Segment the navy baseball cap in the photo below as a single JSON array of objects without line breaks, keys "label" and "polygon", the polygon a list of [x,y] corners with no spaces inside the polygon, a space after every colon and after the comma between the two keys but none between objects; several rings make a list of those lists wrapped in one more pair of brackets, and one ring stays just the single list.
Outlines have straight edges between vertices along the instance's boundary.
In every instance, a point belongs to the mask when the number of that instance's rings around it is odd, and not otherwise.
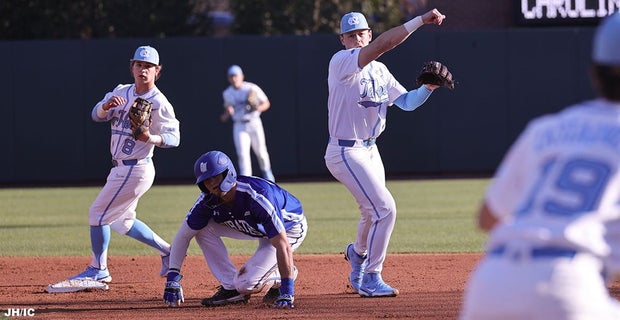
[{"label": "navy baseball cap", "polygon": [[594,37],[592,55],[592,59],[594,63],[602,65],[607,65],[620,66],[620,13],[616,13],[604,19],[598,27]]},{"label": "navy baseball cap", "polygon": [[133,57],[134,58],[129,61],[142,61],[154,64],[155,65],[159,65],[159,55],[156,49],[150,46],[141,46],[136,49],[136,50]]},{"label": "navy baseball cap", "polygon": [[240,66],[237,65],[233,65],[229,67],[228,72],[227,71],[228,76],[239,75],[243,74],[243,72]]},{"label": "navy baseball cap", "polygon": [[358,30],[368,30],[370,29],[368,25],[367,21],[365,17],[362,13],[356,12],[351,12],[344,15],[341,20],[340,27],[340,34],[342,34],[353,31]]}]

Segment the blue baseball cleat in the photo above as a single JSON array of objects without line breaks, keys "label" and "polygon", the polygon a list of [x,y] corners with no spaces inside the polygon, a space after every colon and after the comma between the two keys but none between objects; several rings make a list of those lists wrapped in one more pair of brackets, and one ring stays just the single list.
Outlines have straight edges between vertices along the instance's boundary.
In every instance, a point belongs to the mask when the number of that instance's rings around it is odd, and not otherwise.
[{"label": "blue baseball cleat", "polygon": [[80,279],[93,280],[103,282],[111,282],[112,278],[107,268],[103,270],[96,268],[92,266],[88,266],[85,271],[79,274],[68,279],[69,280]]},{"label": "blue baseball cleat", "polygon": [[161,257],[162,261],[162,267],[160,271],[160,276],[162,277],[166,277],[169,267],[169,262],[170,256],[169,254],[165,256],[163,256]]},{"label": "blue baseball cleat", "polygon": [[400,294],[398,290],[390,286],[383,281],[380,273],[368,273],[363,275],[363,280],[358,292],[362,297],[394,297]]},{"label": "blue baseball cleat", "polygon": [[352,287],[358,293],[362,282],[364,274],[364,270],[367,263],[366,255],[361,256],[355,252],[353,242],[347,245],[345,252],[345,260],[349,261],[351,267],[351,271],[349,279]]}]

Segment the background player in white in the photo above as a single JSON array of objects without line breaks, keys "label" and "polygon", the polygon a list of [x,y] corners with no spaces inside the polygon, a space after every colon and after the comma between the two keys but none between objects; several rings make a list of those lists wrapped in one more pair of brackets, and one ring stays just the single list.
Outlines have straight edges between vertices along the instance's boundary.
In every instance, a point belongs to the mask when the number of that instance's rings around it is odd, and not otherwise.
[{"label": "background player in white", "polygon": [[[224,111],[220,119],[224,123],[230,118],[232,118],[233,124],[233,137],[237,155],[239,171],[240,175],[252,176],[252,167],[250,149],[253,151],[257,158],[263,177],[268,180],[276,182],[271,167],[270,158],[268,153],[262,121],[259,115],[270,108],[270,101],[262,89],[257,85],[251,82],[244,81],[244,75],[242,69],[237,65],[233,65],[227,70],[228,80],[230,84],[223,92]],[[255,109],[249,107],[248,102],[248,95],[252,89],[256,92],[259,103]]]},{"label": "background player in white", "polygon": [[479,213],[478,225],[481,229],[491,232],[487,244],[487,254],[474,271],[467,286],[461,316],[461,320],[507,319],[602,320],[620,319],[620,304],[608,292],[605,284],[620,276],[620,14],[616,13],[602,22],[596,32],[593,44],[591,76],[600,98],[571,106],[556,114],[543,116],[531,121],[506,155],[489,186]]},{"label": "background player in white", "polygon": [[406,111],[411,111],[422,105],[438,85],[424,85],[409,92],[394,78],[385,65],[374,60],[384,53],[394,48],[408,38],[411,33],[424,24],[441,24],[446,17],[435,9],[383,33],[372,42],[372,33],[363,14],[355,12],[345,14],[341,20],[340,40],[345,49],[334,54],[329,64],[328,85],[328,124],[330,137],[325,156],[326,165],[332,175],[346,186],[356,199],[361,212],[356,241],[345,248],[345,257],[351,264],[350,283],[361,296],[396,296],[399,292],[384,282],[381,275],[389,241],[396,218],[396,204],[386,185],[384,167],[375,140],[385,129],[387,108],[393,104]]},{"label": "background player in white", "polygon": [[[164,294],[164,302],[171,306],[178,306],[183,300],[180,270],[190,242],[193,237],[202,250],[211,272],[221,284],[218,291],[211,297],[201,300],[204,306],[218,306],[247,301],[251,294],[260,292],[267,287],[272,286],[263,298],[263,302],[270,303],[279,308],[294,308],[294,283],[297,273],[293,260],[293,253],[302,243],[307,233],[307,225],[301,203],[297,198],[271,181],[251,176],[238,176],[230,158],[220,151],[210,151],[200,156],[194,164],[196,183],[202,192],[186,216],[173,240],[170,263]],[[258,241],[257,251],[239,270],[231,262],[221,237]]]},{"label": "background player in white", "polygon": [[[92,110],[92,119],[96,122],[109,122],[111,127],[110,151],[113,165],[107,178],[106,183],[89,209],[89,217],[91,244],[93,254],[91,263],[86,270],[70,279],[86,278],[110,283],[111,277],[107,265],[108,247],[111,235],[110,230],[129,236],[156,249],[162,257],[162,268],[159,275],[166,275],[170,245],[149,228],[145,223],[135,217],[139,198],[151,187],[154,180],[155,172],[152,158],[154,147],[166,148],[177,147],[180,141],[179,122],[176,118],[173,107],[161,91],[155,86],[155,82],[159,77],[161,70],[159,55],[155,48],[148,46],[141,46],[136,49],[133,57],[130,61],[130,70],[135,84],[121,84],[106,94],[102,100],[96,104]],[[153,103],[152,122],[150,128],[135,140],[132,136],[128,111],[134,100],[139,97],[143,98]]]}]

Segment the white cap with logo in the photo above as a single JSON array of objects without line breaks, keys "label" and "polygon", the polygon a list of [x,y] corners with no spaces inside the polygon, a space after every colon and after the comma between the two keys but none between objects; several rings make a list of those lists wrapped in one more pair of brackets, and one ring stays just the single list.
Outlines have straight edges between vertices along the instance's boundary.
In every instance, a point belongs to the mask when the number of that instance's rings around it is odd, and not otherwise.
[{"label": "white cap with logo", "polygon": [[616,13],[610,16],[609,16],[602,21],[597,29],[594,37],[592,53],[592,59],[595,64],[616,66],[620,66],[620,13]]}]

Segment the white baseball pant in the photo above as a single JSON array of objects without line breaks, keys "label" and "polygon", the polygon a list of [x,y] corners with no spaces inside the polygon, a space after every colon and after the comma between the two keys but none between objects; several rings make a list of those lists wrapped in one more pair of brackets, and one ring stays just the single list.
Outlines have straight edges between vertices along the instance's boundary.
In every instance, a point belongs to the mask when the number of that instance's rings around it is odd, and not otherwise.
[{"label": "white baseball pant", "polygon": [[[280,284],[280,278],[277,266],[276,250],[268,239],[253,237],[221,224],[210,222],[207,226],[199,231],[195,238],[213,275],[222,285],[227,290],[235,289],[242,294],[251,294],[261,292],[267,284],[278,288]],[[230,260],[227,249],[221,237],[226,237],[241,240],[249,240],[258,241],[258,248],[243,266],[238,270]],[[292,248],[293,252],[300,246],[306,236],[307,228],[306,218],[286,233]]]}]

